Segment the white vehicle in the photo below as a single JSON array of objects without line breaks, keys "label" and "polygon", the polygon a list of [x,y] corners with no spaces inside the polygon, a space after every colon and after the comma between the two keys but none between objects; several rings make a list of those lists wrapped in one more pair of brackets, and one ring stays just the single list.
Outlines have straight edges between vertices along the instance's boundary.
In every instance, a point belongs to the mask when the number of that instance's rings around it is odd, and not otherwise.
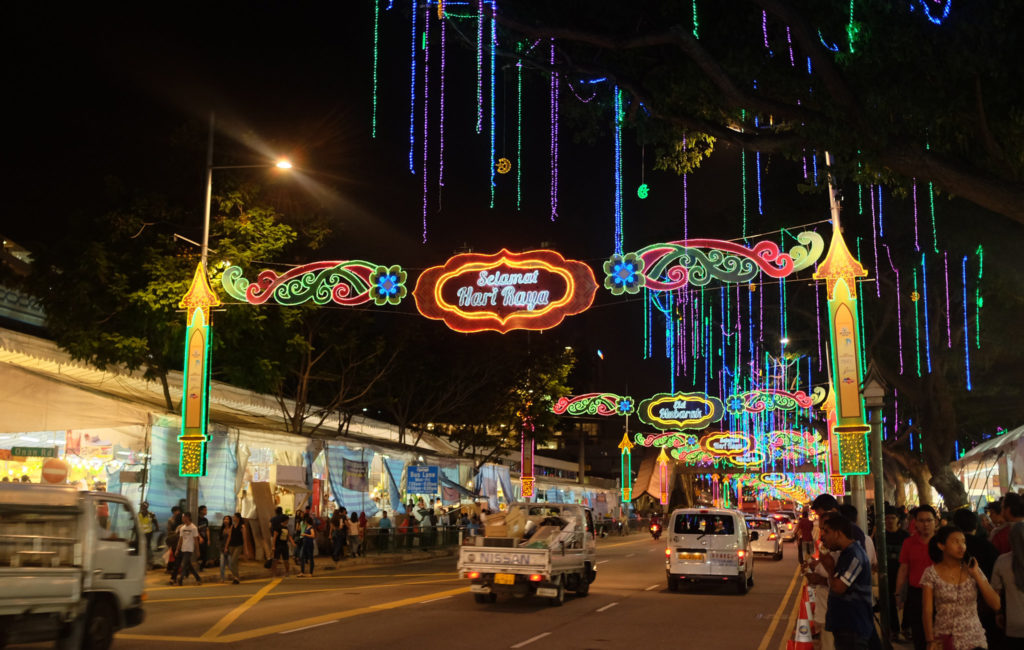
[{"label": "white vehicle", "polygon": [[525,522],[525,535],[510,537],[475,537],[474,544],[461,547],[457,567],[461,578],[470,579],[470,589],[477,603],[494,603],[500,593],[520,597],[532,595],[548,598],[551,605],[561,605],[568,590],[581,597],[588,595],[590,583],[596,578],[596,543],[595,530],[590,509],[574,504],[542,503],[512,504],[505,516],[512,515]]},{"label": "white vehicle", "polygon": [[748,517],[746,521],[749,530],[758,532],[758,538],[751,541],[751,548],[754,553],[771,555],[774,560],[778,561],[783,559],[783,541],[776,520],[770,517]]},{"label": "white vehicle", "polygon": [[109,647],[117,630],[137,625],[143,621],[143,595],[145,583],[145,554],[138,542],[144,539],[135,513],[129,501],[120,495],[97,492],[80,492],[71,486],[47,486],[31,484],[0,483],[0,645],[56,639],[58,648],[86,648],[90,650],[104,650]]},{"label": "white vehicle", "polygon": [[750,542],[759,539],[758,531],[748,531],[743,514],[736,510],[709,508],[688,508],[674,510],[665,524],[668,537],[665,564],[669,591],[677,591],[682,583],[688,581],[733,582],[740,594],[745,594],[753,582],[753,555]]},{"label": "white vehicle", "polygon": [[777,523],[780,534],[784,541],[795,541],[798,533],[797,528],[797,523],[798,519],[789,512],[779,512],[768,515],[773,518]]}]

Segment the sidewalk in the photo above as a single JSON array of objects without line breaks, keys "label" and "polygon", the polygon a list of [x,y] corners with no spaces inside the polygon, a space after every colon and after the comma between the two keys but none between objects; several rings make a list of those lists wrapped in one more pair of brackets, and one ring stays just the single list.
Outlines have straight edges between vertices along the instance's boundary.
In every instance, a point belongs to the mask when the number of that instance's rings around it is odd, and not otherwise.
[{"label": "sidewalk", "polygon": [[[443,557],[455,557],[459,547],[443,549],[385,554],[343,559],[335,565],[329,555],[317,557],[315,561],[316,567],[316,575],[321,576],[358,570],[369,567],[404,564]],[[239,564],[240,580],[245,581],[271,578],[271,571],[265,568],[262,561],[241,560]],[[152,587],[168,585],[171,576],[163,568],[148,570],[146,580],[146,587]],[[219,584],[220,570],[219,565],[209,565],[205,570],[200,572],[204,584]],[[298,562],[291,561],[291,577],[298,575]],[[189,578],[184,585],[194,585],[193,579]],[[278,572],[283,571],[279,565]]]}]

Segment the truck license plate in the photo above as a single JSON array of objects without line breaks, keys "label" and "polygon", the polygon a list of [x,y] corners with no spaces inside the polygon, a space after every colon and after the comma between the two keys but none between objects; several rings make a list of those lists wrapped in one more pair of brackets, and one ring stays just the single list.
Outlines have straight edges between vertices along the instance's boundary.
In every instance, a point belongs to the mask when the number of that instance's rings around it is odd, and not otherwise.
[{"label": "truck license plate", "polygon": [[515,582],[515,574],[500,573],[496,573],[494,580],[495,584],[508,585],[513,585]]}]

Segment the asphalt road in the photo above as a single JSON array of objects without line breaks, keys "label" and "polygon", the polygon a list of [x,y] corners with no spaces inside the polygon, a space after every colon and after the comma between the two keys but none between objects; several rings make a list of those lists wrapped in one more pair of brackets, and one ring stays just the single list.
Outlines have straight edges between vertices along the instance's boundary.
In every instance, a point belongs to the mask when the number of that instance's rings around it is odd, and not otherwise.
[{"label": "asphalt road", "polygon": [[664,572],[664,541],[654,542],[648,534],[600,540],[598,577],[586,598],[568,596],[563,607],[549,607],[543,599],[508,599],[485,605],[477,604],[467,590],[467,581],[457,578],[454,557],[344,572],[323,572],[315,577],[251,581],[238,585],[205,584],[197,586],[149,588],[145,623],[117,635],[113,648],[120,650],[211,647],[264,648],[269,646],[368,648],[579,648],[686,647],[773,650],[785,646],[785,636],[791,629],[798,588],[795,546],[787,543],[785,560],[757,559],[754,586],[746,595],[738,595],[732,585],[692,586],[680,593],[668,592]]}]

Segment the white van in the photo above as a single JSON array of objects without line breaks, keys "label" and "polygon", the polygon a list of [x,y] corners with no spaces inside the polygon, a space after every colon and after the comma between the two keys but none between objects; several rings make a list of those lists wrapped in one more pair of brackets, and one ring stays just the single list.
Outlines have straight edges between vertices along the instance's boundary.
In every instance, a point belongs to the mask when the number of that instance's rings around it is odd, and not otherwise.
[{"label": "white van", "polygon": [[673,511],[666,523],[665,529],[668,535],[666,554],[666,572],[669,591],[678,591],[681,581],[734,582],[740,594],[745,594],[749,586],[753,585],[753,555],[750,545],[751,541],[758,538],[758,531],[749,531],[742,513],[736,510],[709,508],[686,508]]}]

